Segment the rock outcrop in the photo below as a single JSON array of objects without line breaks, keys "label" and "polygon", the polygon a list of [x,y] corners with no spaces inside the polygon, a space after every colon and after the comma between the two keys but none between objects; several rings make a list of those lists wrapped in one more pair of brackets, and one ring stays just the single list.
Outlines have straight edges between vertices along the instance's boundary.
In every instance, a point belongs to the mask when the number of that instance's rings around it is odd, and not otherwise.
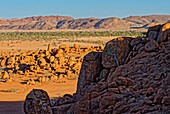
[{"label": "rock outcrop", "polygon": [[[151,38],[118,38],[108,42],[105,47],[104,52],[92,52],[86,55],[83,62],[79,76],[77,87],[77,92],[73,95],[66,95],[60,98],[56,98],[56,102],[51,105],[51,109],[54,114],[107,114],[135,114],[141,113],[139,114],[148,113],[146,114],[170,113],[170,63],[170,42],[169,38],[170,34],[169,27],[166,27],[166,31],[162,29],[168,24],[158,25],[154,26],[148,30],[147,37],[149,36]],[[26,107],[28,105],[25,105],[26,113],[33,108]],[[34,107],[38,110],[42,110],[41,107]],[[155,32],[157,35],[150,35]],[[28,99],[27,97],[25,103],[27,104]],[[38,96],[34,97],[30,99],[34,99]]]}]

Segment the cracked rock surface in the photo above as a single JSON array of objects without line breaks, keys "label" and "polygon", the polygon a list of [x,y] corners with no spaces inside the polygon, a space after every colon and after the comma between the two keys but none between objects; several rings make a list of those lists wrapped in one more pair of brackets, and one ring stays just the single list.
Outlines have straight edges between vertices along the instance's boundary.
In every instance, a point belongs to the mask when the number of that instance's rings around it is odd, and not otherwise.
[{"label": "cracked rock surface", "polygon": [[[169,24],[164,24],[162,25],[157,25],[153,26],[149,29],[147,34],[147,38],[119,38],[109,41],[106,45],[105,49],[103,53],[97,52],[92,52],[86,55],[83,62],[79,76],[78,84],[76,93],[72,95],[66,95],[60,98],[57,98],[55,103],[50,107],[54,114],[137,114],[151,114],[170,113],[170,48],[170,35]],[[34,94],[30,99],[26,98],[25,105],[25,111],[33,109],[47,111],[49,110],[40,109],[43,107],[37,107],[34,105],[29,104],[29,99],[36,100],[38,95]],[[119,63],[119,67],[116,63],[115,59],[112,55],[104,54],[106,49],[108,45],[114,49],[110,51],[117,55],[117,60]],[[32,92],[36,92],[34,89]]]}]

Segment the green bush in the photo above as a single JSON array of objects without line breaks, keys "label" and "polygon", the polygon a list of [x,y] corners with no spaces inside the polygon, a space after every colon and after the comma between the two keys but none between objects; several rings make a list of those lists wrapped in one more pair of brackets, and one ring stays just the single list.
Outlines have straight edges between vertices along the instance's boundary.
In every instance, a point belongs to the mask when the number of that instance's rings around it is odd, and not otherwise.
[{"label": "green bush", "polygon": [[49,40],[56,39],[56,40],[60,38],[71,38],[75,39],[73,38],[90,37],[105,37],[122,36],[127,37],[134,36],[138,36],[145,37],[146,33],[147,32],[133,31],[59,31],[57,32],[1,32],[0,35],[0,40],[38,40],[36,39]]},{"label": "green bush", "polygon": [[6,91],[14,93],[16,92],[20,89],[17,88],[11,88]]}]

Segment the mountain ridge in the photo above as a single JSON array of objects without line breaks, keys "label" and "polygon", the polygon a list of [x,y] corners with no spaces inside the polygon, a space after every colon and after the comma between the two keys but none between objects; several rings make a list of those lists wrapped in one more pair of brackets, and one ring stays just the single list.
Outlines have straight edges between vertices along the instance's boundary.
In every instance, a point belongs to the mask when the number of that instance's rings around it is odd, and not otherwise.
[{"label": "mountain ridge", "polygon": [[166,22],[170,20],[170,15],[148,15],[146,16],[131,16],[123,18],[113,17],[104,18],[102,19],[93,17],[89,18],[82,18],[74,19],[73,17],[67,16],[36,16],[23,18],[19,19],[15,18],[11,19],[0,19],[0,30],[47,30],[64,29],[68,29],[83,30],[88,29],[92,30],[97,29],[101,29],[120,30],[139,29],[146,29],[150,26],[155,23],[159,23],[161,24]]}]

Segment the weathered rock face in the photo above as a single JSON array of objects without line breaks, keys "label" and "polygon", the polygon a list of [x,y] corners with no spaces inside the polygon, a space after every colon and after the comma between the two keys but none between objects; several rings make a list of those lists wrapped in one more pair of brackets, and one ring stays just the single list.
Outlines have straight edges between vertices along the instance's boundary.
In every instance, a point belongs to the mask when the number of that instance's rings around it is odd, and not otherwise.
[{"label": "weathered rock face", "polygon": [[149,42],[145,45],[145,51],[149,51],[148,52],[152,51],[156,51],[159,47],[158,43],[154,40],[153,40]]},{"label": "weathered rock face", "polygon": [[150,41],[150,39],[157,40],[157,37],[162,26],[163,25],[155,24],[153,25],[149,28],[147,33],[146,36],[146,38],[147,36]]},{"label": "weathered rock face", "polygon": [[[67,95],[67,97],[57,98],[55,103],[50,107],[52,111],[57,114],[63,113],[86,114],[104,114],[108,113],[117,114],[124,113],[122,114],[149,113],[153,114],[162,113],[170,113],[170,103],[169,105],[170,97],[170,58],[170,45],[169,36],[170,32],[168,32],[164,40],[159,40],[159,42],[155,41],[158,39],[159,34],[154,38],[149,39],[145,38],[128,39],[122,38],[108,42],[105,48],[106,49],[109,45],[111,48],[110,52],[114,51],[116,55],[119,66],[117,64],[114,57],[105,55],[105,51],[103,53],[92,52],[85,56],[80,73],[78,83],[77,92],[72,96]],[[153,29],[149,31],[148,30],[148,34],[153,31],[158,29]],[[161,28],[165,25],[160,25]],[[168,31],[168,29],[163,31]],[[162,39],[162,36],[159,37]]]},{"label": "weathered rock face", "polygon": [[157,41],[160,42],[165,41],[168,37],[169,35],[170,37],[170,22],[164,24],[159,32],[158,38]]},{"label": "weathered rock face", "polygon": [[166,40],[166,38],[167,40],[169,35],[170,37],[169,33],[170,35],[170,22],[168,22],[162,25],[160,25],[156,24],[149,28],[148,33],[147,31],[147,36],[149,40],[153,39],[151,40],[157,40],[157,42],[161,42]]},{"label": "weathered rock face", "polygon": [[80,73],[81,77],[79,77],[77,89],[77,93],[81,93],[82,90],[85,86],[91,84],[89,83],[93,83],[96,82],[96,78],[99,74],[102,68],[101,61],[102,57],[101,59],[101,54],[103,53],[91,52],[85,56],[84,59],[82,67]]},{"label": "weathered rock face", "polygon": [[108,68],[113,68],[113,67],[115,68],[120,65],[123,64],[124,61],[131,49],[131,46],[129,45],[131,40],[132,40],[132,38],[124,37],[125,38],[120,37],[115,39],[114,39],[110,41],[106,44],[105,48],[102,54],[102,63],[103,67]]},{"label": "weathered rock face", "polygon": [[47,92],[43,91],[45,90],[33,89],[27,96],[24,103],[24,112],[27,114],[52,114],[52,111],[50,107],[50,100],[48,95]]}]

